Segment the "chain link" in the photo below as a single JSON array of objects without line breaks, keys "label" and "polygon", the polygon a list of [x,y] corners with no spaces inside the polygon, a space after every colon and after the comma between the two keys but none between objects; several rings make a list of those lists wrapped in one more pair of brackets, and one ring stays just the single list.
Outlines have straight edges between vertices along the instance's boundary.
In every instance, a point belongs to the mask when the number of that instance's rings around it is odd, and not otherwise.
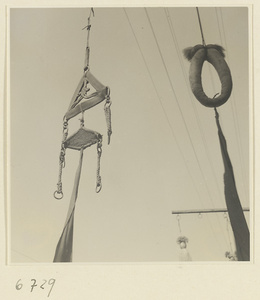
[{"label": "chain link", "polygon": [[63,198],[62,185],[62,170],[65,166],[65,158],[66,150],[64,144],[65,140],[66,141],[68,134],[68,122],[66,118],[64,116],[63,125],[63,134],[61,146],[61,149],[59,157],[59,173],[58,178],[57,189],[54,193],[54,197],[59,200]]},{"label": "chain link", "polygon": [[111,116],[111,109],[110,109],[112,102],[110,101],[110,97],[108,94],[106,97],[106,101],[104,107],[105,114],[107,126],[108,143],[109,145],[110,143],[110,138],[112,133]]},{"label": "chain link", "polygon": [[85,63],[85,67],[84,69],[85,71],[88,70],[89,66],[90,48],[89,45],[89,40],[91,25],[90,23],[91,19],[91,15],[92,13],[94,17],[94,11],[92,7],[90,13],[90,14],[88,18],[88,25],[83,28],[84,30],[86,27],[87,31],[87,43],[86,48]]},{"label": "chain link", "polygon": [[96,181],[97,179],[96,186],[96,192],[99,193],[101,191],[102,187],[102,185],[100,173],[100,164],[102,152],[102,138],[98,141],[97,146],[97,153],[98,157],[97,162],[97,177]]}]

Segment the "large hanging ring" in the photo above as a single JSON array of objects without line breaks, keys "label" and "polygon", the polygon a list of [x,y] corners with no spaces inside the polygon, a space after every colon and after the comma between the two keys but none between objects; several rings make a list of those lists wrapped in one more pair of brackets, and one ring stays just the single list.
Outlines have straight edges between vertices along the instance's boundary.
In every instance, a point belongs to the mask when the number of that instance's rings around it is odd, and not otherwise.
[{"label": "large hanging ring", "polygon": [[[195,45],[197,46],[184,49],[184,56],[191,62],[189,74],[190,85],[193,93],[197,100],[203,105],[207,107],[217,107],[223,105],[229,98],[231,94],[232,88],[232,79],[230,70],[224,58],[224,50],[221,46],[217,45],[209,45],[205,46],[201,45]],[[202,68],[205,60],[212,64],[218,74],[221,84],[221,94],[217,97],[209,98],[204,92],[202,85],[201,72],[202,74]]]}]

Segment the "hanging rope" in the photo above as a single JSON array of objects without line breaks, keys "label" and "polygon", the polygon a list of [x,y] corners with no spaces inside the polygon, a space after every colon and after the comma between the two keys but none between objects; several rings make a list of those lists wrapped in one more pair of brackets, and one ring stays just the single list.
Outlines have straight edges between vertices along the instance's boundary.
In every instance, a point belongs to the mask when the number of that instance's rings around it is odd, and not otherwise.
[{"label": "hanging rope", "polygon": [[197,14],[200,28],[201,33],[202,41],[203,46],[206,46],[205,39],[204,38],[202,26],[200,16],[199,9],[200,8],[196,7]]},{"label": "hanging rope", "polygon": [[89,67],[89,61],[90,53],[89,40],[91,25],[90,23],[91,19],[91,15],[92,13],[94,17],[94,10],[95,9],[91,8],[90,13],[88,19],[88,25],[83,28],[82,30],[87,29],[87,42],[86,49],[85,62],[84,71],[87,71]]},{"label": "hanging rope", "polygon": [[176,217],[178,224],[180,234],[181,234],[181,230],[180,221],[180,215],[177,215]]}]

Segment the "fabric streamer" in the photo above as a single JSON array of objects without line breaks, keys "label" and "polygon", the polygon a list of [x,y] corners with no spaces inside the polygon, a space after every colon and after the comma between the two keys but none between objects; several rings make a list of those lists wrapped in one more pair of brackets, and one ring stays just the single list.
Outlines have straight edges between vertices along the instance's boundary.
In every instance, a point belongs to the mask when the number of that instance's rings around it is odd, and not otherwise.
[{"label": "fabric streamer", "polygon": [[72,260],[72,254],[73,238],[74,216],[76,202],[78,194],[78,190],[80,179],[82,166],[83,156],[83,147],[80,151],[80,158],[78,168],[76,174],[74,183],[74,187],[71,198],[66,221],[65,224],[62,234],[57,245],[54,260],[54,262],[71,262]]},{"label": "fabric streamer", "polygon": [[219,120],[219,115],[215,107],[215,114],[221,151],[224,165],[224,190],[226,203],[230,221],[231,225],[234,235],[236,247],[237,260],[242,261],[250,261],[250,243],[249,230],[247,224],[240,201],[239,196],[237,192],[235,180],[232,164],[229,157],[226,140],[222,131]]}]

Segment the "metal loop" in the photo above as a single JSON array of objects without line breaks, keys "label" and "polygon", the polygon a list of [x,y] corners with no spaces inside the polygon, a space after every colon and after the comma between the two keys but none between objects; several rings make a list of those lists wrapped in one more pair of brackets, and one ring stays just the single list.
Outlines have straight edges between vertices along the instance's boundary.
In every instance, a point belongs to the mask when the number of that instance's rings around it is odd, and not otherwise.
[{"label": "metal loop", "polygon": [[63,166],[65,159],[65,150],[63,149],[61,149],[60,156],[60,164],[62,164]]},{"label": "metal loop", "polygon": [[[63,192],[62,191],[58,191],[58,190],[53,193],[55,194],[53,194],[55,199],[60,200],[63,198]],[[58,196],[59,195],[61,196]]]},{"label": "metal loop", "polygon": [[63,128],[66,129],[67,129],[68,123],[68,121],[66,119],[63,123]]},{"label": "metal loop", "polygon": [[99,159],[101,155],[102,154],[102,150],[101,146],[98,146],[97,149]]},{"label": "metal loop", "polygon": [[110,107],[112,103],[112,101],[108,100],[110,101],[105,102],[105,109],[107,108],[111,108]]},{"label": "metal loop", "polygon": [[67,121],[66,114],[63,118],[63,122],[68,124],[68,119]]}]

